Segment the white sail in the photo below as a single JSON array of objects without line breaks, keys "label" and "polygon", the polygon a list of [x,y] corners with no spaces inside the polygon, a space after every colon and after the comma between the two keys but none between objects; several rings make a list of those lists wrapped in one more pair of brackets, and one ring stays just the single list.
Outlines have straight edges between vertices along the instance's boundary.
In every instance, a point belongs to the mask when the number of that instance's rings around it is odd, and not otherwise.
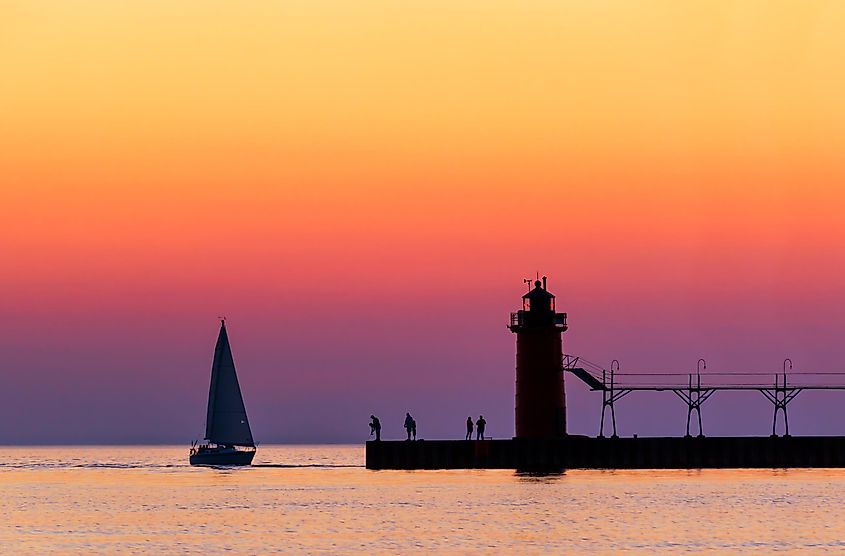
[{"label": "white sail", "polygon": [[237,377],[232,354],[225,325],[223,321],[218,337],[214,355],[208,405],[206,429],[206,439],[215,444],[255,447]]}]

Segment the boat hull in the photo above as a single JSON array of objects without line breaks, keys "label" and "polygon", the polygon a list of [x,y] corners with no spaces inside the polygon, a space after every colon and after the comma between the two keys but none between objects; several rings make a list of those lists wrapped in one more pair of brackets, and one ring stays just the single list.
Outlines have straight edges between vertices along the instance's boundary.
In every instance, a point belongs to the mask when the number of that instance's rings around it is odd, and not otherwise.
[{"label": "boat hull", "polygon": [[255,450],[237,450],[229,448],[212,448],[208,449],[200,449],[190,454],[189,461],[191,465],[204,466],[246,466],[251,464],[255,454]]}]

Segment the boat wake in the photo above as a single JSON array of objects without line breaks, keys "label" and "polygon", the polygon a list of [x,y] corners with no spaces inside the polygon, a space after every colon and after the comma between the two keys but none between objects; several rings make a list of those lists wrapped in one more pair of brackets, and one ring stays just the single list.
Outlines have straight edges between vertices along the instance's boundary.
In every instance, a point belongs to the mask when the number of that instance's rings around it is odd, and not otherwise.
[{"label": "boat wake", "polygon": [[[22,462],[6,462],[0,464],[0,470],[43,469],[183,469],[190,466],[186,464],[122,463],[84,463],[62,462],[40,462],[36,463]],[[259,468],[281,468],[285,469],[308,468],[322,468],[326,469],[343,468],[364,468],[364,465],[320,463],[306,464],[284,464],[262,463],[244,467],[240,469]],[[224,469],[234,469],[230,466],[218,466],[210,465],[204,467]]]},{"label": "boat wake", "polygon": [[0,463],[0,470],[9,469],[151,469],[188,467],[184,464],[177,464],[171,465],[167,464],[123,463],[83,463],[61,462],[50,462],[28,463],[6,462],[8,463]]},{"label": "boat wake", "polygon": [[364,468],[364,465],[340,464],[324,464],[317,463],[313,464],[254,464],[250,467],[271,468]]}]

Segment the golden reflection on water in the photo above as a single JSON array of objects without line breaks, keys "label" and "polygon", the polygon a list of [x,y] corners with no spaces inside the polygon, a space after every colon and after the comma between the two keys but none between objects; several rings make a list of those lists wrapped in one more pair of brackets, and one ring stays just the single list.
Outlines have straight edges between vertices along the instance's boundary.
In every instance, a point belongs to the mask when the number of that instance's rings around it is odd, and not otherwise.
[{"label": "golden reflection on water", "polygon": [[769,553],[776,550],[810,554],[845,552],[845,470],[805,470],[575,471],[549,475],[523,474],[500,470],[448,471],[366,471],[361,446],[272,446],[259,448],[255,467],[240,469],[190,468],[185,447],[74,447],[0,448],[0,553],[104,553],[148,552],[239,553],[294,552],[323,553],[488,552],[576,552],[593,554],[675,552]]}]

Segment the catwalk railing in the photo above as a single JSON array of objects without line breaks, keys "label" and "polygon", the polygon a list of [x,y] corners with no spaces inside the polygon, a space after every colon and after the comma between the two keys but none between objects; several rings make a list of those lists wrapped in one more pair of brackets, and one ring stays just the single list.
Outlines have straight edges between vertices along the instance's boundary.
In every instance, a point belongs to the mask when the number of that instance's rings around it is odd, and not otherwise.
[{"label": "catwalk railing", "polygon": [[[695,373],[656,373],[652,372],[632,373],[621,373],[619,360],[613,360],[608,369],[577,356],[563,355],[563,370],[576,376],[592,390],[602,392],[602,407],[599,436],[604,437],[606,412],[609,408],[612,428],[612,437],[617,437],[615,402],[636,391],[672,392],[687,405],[686,436],[690,436],[690,426],[693,412],[698,420],[698,435],[703,436],[701,407],[714,393],[721,391],[757,391],[764,395],[773,405],[772,436],[776,436],[778,413],[782,411],[784,426],[784,436],[789,436],[787,406],[800,392],[816,390],[845,390],[845,372],[807,372],[795,373],[801,382],[797,383],[788,380],[794,366],[789,358],[784,360],[781,372],[775,373],[747,372],[724,372],[706,373],[706,363],[704,359],[698,359]],[[764,381],[762,377],[769,377],[772,382]]]}]

